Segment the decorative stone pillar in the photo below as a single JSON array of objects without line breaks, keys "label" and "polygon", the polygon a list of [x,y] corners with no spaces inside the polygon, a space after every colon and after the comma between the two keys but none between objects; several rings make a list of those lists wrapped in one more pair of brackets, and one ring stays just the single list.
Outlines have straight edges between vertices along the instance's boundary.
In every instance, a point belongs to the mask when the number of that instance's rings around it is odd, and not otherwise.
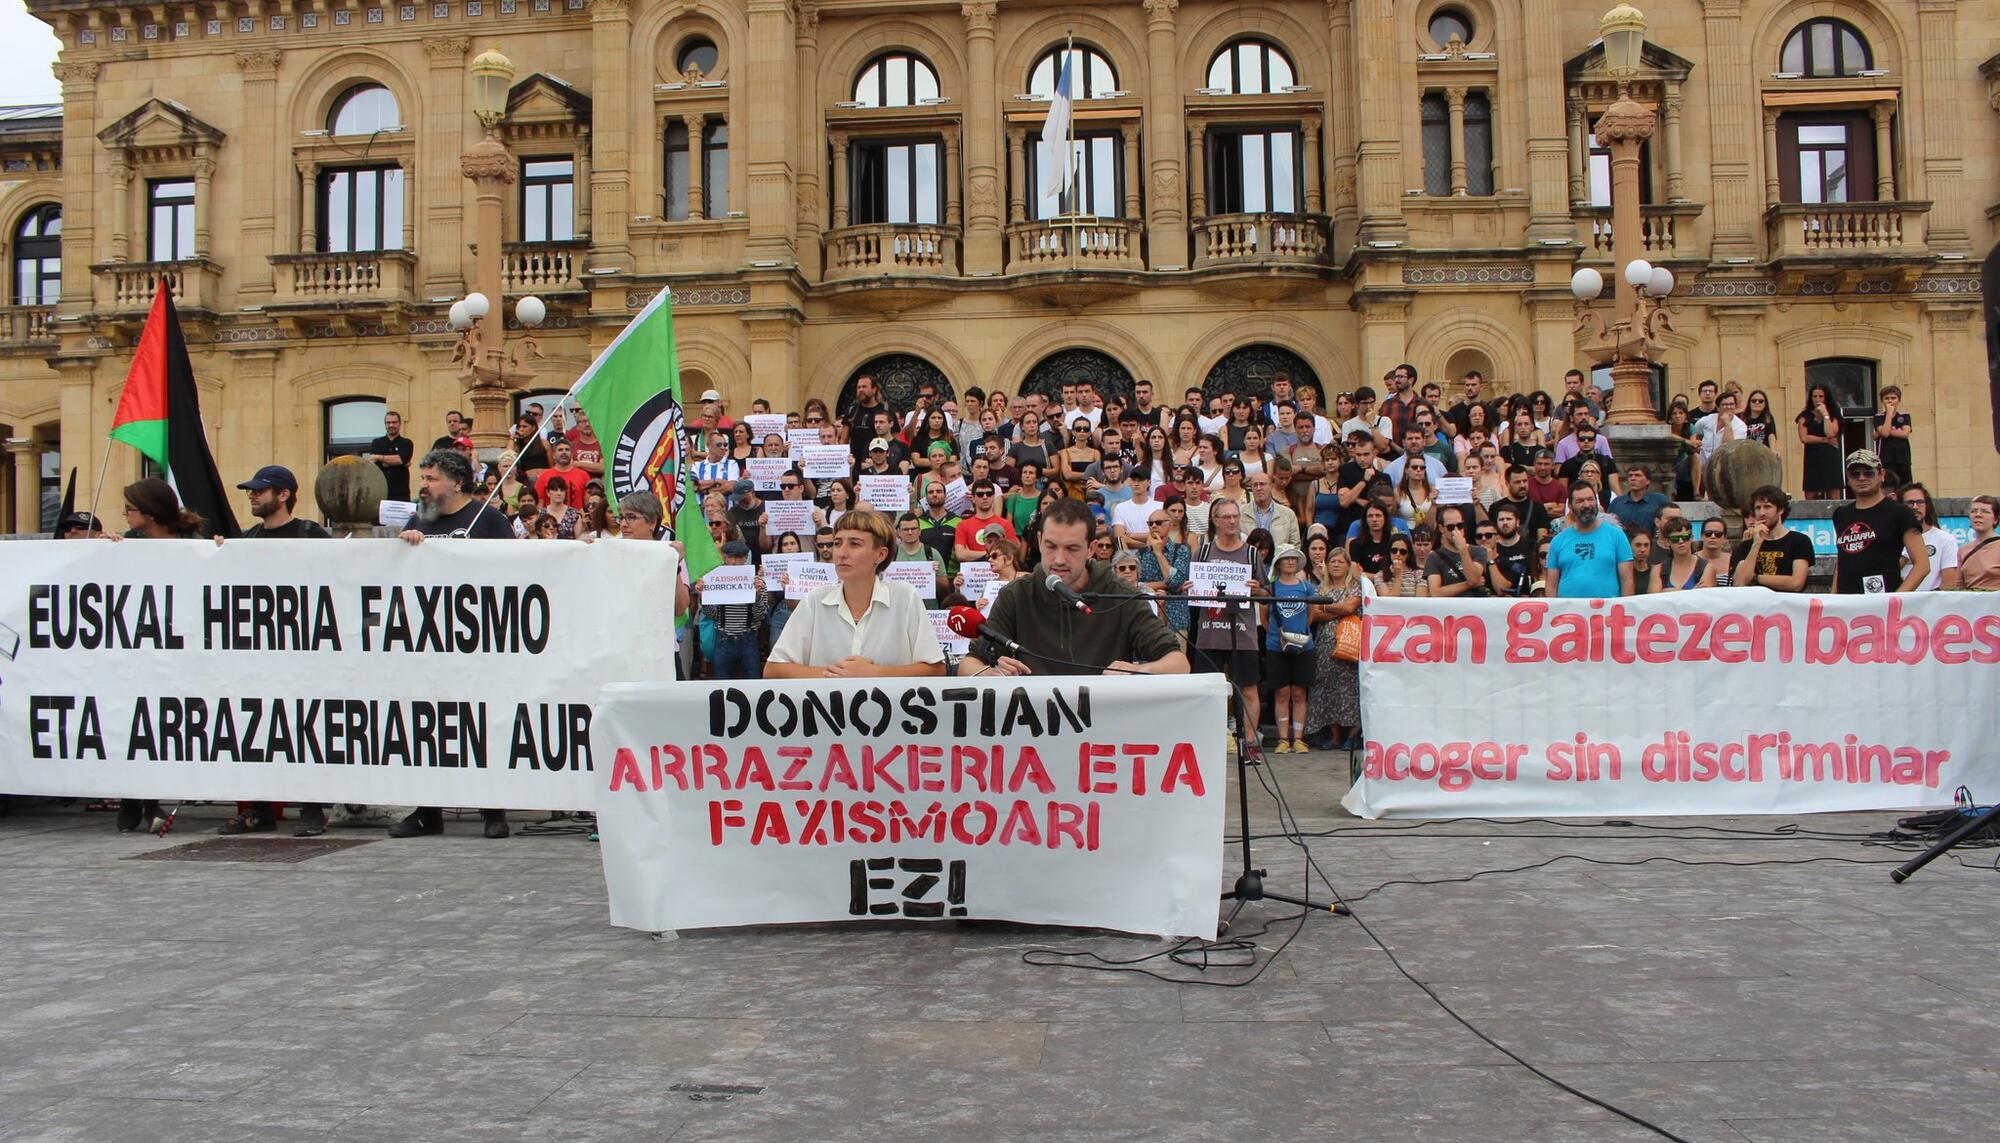
[{"label": "decorative stone pillar", "polygon": [[591,130],[588,125],[579,126],[577,134],[575,179],[574,183],[577,237],[588,240],[592,234],[591,164]]},{"label": "decorative stone pillar", "polygon": [[[405,195],[421,195],[425,206],[425,237],[430,246],[421,262],[423,296],[459,296],[465,293],[467,251],[464,224],[464,187],[459,171],[449,162],[427,163],[421,172],[406,165],[403,176]],[[446,155],[464,150],[469,117],[464,100],[469,78],[464,66],[471,39],[463,34],[426,37],[422,43],[428,66],[425,86],[424,137]],[[413,247],[418,214],[406,197],[404,249]],[[497,309],[500,296],[491,297]],[[311,214],[310,197],[305,208]],[[422,158],[421,148],[413,158]]]},{"label": "decorative stone pillar", "polygon": [[1206,145],[1204,124],[1196,123],[1188,127],[1188,144],[1192,168],[1196,176],[1190,186],[1191,215],[1194,222],[1198,223],[1207,217],[1208,211],[1204,174],[1207,168],[1205,155]]},{"label": "decorative stone pillar", "polygon": [[831,224],[833,229],[838,230],[848,226],[849,210],[849,190],[848,161],[849,137],[846,132],[834,132],[832,136],[833,178]]},{"label": "decorative stone pillar", "polygon": [[1011,129],[1008,133],[1007,142],[1010,180],[1008,215],[1010,224],[1017,224],[1025,221],[1025,199],[1024,195],[1025,173],[1024,153],[1026,129]]},{"label": "decorative stone pillar", "polygon": [[1663,98],[1663,144],[1666,173],[1666,196],[1669,202],[1685,202],[1685,198],[1681,137],[1681,119],[1684,101],[1680,85],[1669,81],[1665,86]]},{"label": "decorative stone pillar", "polygon": [[[242,201],[236,262],[235,266],[241,294],[261,298],[274,293],[274,270],[268,257],[276,252],[279,196],[289,189],[281,166],[261,162],[246,164],[238,179]],[[281,53],[273,48],[236,52],[236,60],[242,73],[242,110],[246,123],[276,122],[275,77]],[[199,17],[189,17],[192,26]]]},{"label": "decorative stone pillar", "polygon": [[1451,194],[1455,197],[1465,197],[1468,192],[1467,167],[1465,140],[1465,117],[1464,104],[1468,89],[1461,86],[1446,88],[1451,156],[1450,169]]},{"label": "decorative stone pillar", "polygon": [[194,239],[193,256],[198,259],[207,259],[213,251],[210,226],[212,182],[216,167],[212,146],[204,144],[198,147],[193,166],[195,193],[193,206],[194,226]]},{"label": "decorative stone pillar", "polygon": [[1765,175],[1764,184],[1765,207],[1776,206],[1780,200],[1778,133],[1779,112],[1774,108],[1765,108],[1763,112],[1763,140]]},{"label": "decorative stone pillar", "polygon": [[1588,167],[1589,140],[1586,123],[1586,108],[1580,89],[1570,87],[1567,98],[1567,123],[1569,142],[1569,196],[1572,208],[1589,204]]},{"label": "decorative stone pillar", "polygon": [[[1929,104],[1921,119],[1921,147],[1906,137],[1906,153],[1921,156],[1921,164],[1905,170],[1898,184],[1899,192],[1909,199],[1929,201],[1933,204],[1925,219],[1925,246],[1932,252],[1971,253],[1965,173],[1966,158],[1960,142],[1963,96],[1954,102],[1955,93],[1962,92],[1970,76],[1961,62],[1962,40],[1955,26],[1959,0],[1917,0],[1916,8],[1918,64],[1910,70],[1920,73],[1920,91]],[[1968,8],[1973,27],[1989,27],[1990,7]],[[1892,157],[1880,165],[1892,165]]]},{"label": "decorative stone pillar", "polygon": [[686,114],[681,117],[687,133],[689,152],[687,190],[688,198],[687,219],[707,218],[705,178],[705,116],[697,114]]},{"label": "decorative stone pillar", "polygon": [[1320,214],[1323,210],[1323,178],[1320,153],[1320,119],[1316,116],[1308,116],[1301,121],[1302,149],[1302,164],[1304,177],[1305,211],[1310,214]]},{"label": "decorative stone pillar", "polygon": [[1879,201],[1888,202],[1897,200],[1897,181],[1895,175],[1895,150],[1893,145],[1892,124],[1896,108],[1892,102],[1877,102],[1870,107],[1873,122],[1876,162],[1876,196]]},{"label": "decorative stone pillar", "polygon": [[943,138],[943,167],[940,173],[946,196],[944,222],[947,227],[960,227],[962,222],[959,173],[960,139],[956,131],[948,131]]},{"label": "decorative stone pillar", "polygon": [[732,124],[731,144],[748,157],[742,168],[747,186],[746,212],[748,225],[745,247],[745,261],[792,262],[795,256],[794,166],[792,161],[796,105],[792,98],[797,40],[794,29],[792,0],[749,0],[750,46],[747,74],[750,81],[748,123]]},{"label": "decorative stone pillar", "polygon": [[594,0],[590,5],[593,89],[604,94],[593,102],[592,142],[593,152],[592,193],[594,213],[590,268],[630,272],[633,268],[629,246],[630,200],[630,152],[641,139],[633,136],[631,108],[635,86],[630,73],[632,30],[630,0]]},{"label": "decorative stone pillar", "polygon": [[314,253],[317,248],[316,219],[316,167],[311,162],[301,162],[296,165],[299,184],[299,202],[298,253]]},{"label": "decorative stone pillar", "polygon": [[[1402,243],[1409,235],[1401,200],[1405,181],[1403,167],[1403,124],[1407,87],[1404,74],[1407,37],[1402,32],[1404,15],[1396,0],[1356,0],[1356,41],[1359,46],[1356,74],[1360,115],[1357,153],[1360,241]],[[1391,367],[1401,358],[1391,358]]]},{"label": "decorative stone pillar", "polygon": [[[999,274],[1004,268],[1004,238],[999,212],[1000,97],[998,92],[995,54],[995,0],[964,0],[959,7],[967,35],[967,103],[964,113],[965,200],[965,228],[962,246],[962,273]],[[958,170],[953,142],[947,140],[947,187],[954,185]]]},{"label": "decorative stone pillar", "polygon": [[[1708,122],[1709,182],[1704,192],[1709,202],[1704,216],[1712,220],[1714,239],[1710,257],[1718,261],[1729,257],[1757,258],[1762,249],[1762,230],[1752,188],[1757,98],[1748,55],[1748,36],[1742,18],[1743,0],[1704,0],[1701,7],[1704,60],[1698,75],[1706,75],[1705,113]],[[1774,178],[1776,156],[1766,155],[1767,181]],[[1775,194],[1767,194],[1767,201],[1775,201]]]},{"label": "decorative stone pillar", "polygon": [[9,438],[4,443],[5,450],[13,457],[14,524],[13,533],[31,535],[40,533],[40,449],[32,438]]},{"label": "decorative stone pillar", "polygon": [[1128,121],[1120,126],[1125,187],[1124,191],[1123,214],[1126,219],[1136,222],[1141,218],[1141,194],[1138,157],[1139,143],[1139,125]]},{"label": "decorative stone pillar", "polygon": [[801,0],[796,15],[795,89],[798,100],[796,115],[796,231],[795,255],[803,275],[810,281],[820,277],[823,253],[821,234],[824,222],[822,190],[827,168],[817,84],[819,10],[816,4]]},{"label": "decorative stone pillar", "polygon": [[113,151],[109,172],[112,180],[111,262],[124,263],[131,260],[128,232],[132,214],[130,194],[134,173],[124,150]]},{"label": "decorative stone pillar", "polygon": [[1186,268],[1189,264],[1188,203],[1182,187],[1199,185],[1201,168],[1198,160],[1184,181],[1183,162],[1184,96],[1179,84],[1178,0],[1143,0],[1147,31],[1148,76],[1146,119],[1150,142],[1148,150],[1149,189],[1146,242],[1151,268]]},{"label": "decorative stone pillar", "polygon": [[[90,266],[101,259],[95,243],[96,226],[93,200],[98,179],[106,172],[96,157],[100,148],[96,135],[96,85],[99,69],[97,62],[64,62],[55,63],[51,69],[61,83],[63,105],[62,130],[64,160],[60,177],[63,190],[62,272],[60,298],[63,314],[81,314],[93,308],[94,279]],[[75,441],[95,439],[90,437],[63,438]],[[111,260],[123,261],[122,255]]]}]

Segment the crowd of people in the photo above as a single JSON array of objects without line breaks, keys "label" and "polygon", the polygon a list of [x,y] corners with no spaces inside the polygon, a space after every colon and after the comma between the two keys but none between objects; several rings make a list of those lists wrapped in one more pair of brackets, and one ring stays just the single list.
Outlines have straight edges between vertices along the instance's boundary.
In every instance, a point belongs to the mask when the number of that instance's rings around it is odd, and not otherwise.
[{"label": "crowd of people", "polygon": [[[1401,364],[1382,383],[1332,397],[1278,373],[1261,393],[1185,392],[1171,405],[1143,378],[1125,396],[1082,381],[1045,394],[918,387],[902,408],[864,375],[843,410],[816,399],[782,413],[760,399],[739,414],[711,389],[688,408],[678,481],[700,509],[726,568],[754,565],[748,599],[704,600],[704,581],[683,584],[682,676],[727,679],[885,673],[1196,670],[1223,670],[1237,688],[1246,749],[1258,750],[1267,709],[1278,753],[1356,746],[1359,735],[1359,615],[1370,597],[1606,597],[1736,586],[1808,591],[1816,558],[1810,536],[1787,524],[1793,499],[1776,485],[1753,491],[1735,536],[1718,513],[1682,508],[1706,493],[1706,460],[1735,439],[1771,444],[1778,426],[1766,393],[1708,380],[1665,410],[1681,454],[1672,476],[1618,461],[1599,427],[1611,398],[1572,369],[1559,391],[1491,396],[1477,371],[1457,379],[1452,399]],[[538,540],[670,539],[671,509],[643,492],[614,505],[604,492],[605,450],[580,409],[526,405],[498,462],[481,465],[459,412],[419,460],[393,412],[367,455],[407,497],[413,463],[420,473],[408,540],[447,534]],[[1822,386],[1794,420],[1804,451],[1806,497],[1848,496],[1834,514],[1833,592],[2000,589],[1995,497],[1974,498],[1968,544],[1941,527],[1931,492],[1910,471],[1911,421],[1895,388],[1884,389],[1875,447],[1840,453],[1840,423]],[[189,535],[195,529],[162,483],[142,481],[125,490],[129,536]],[[275,467],[242,484],[267,535],[295,525],[296,481]],[[941,651],[927,613],[973,609],[993,625],[953,663]],[[1079,628],[1068,619],[1077,592],[1134,596],[1116,620]],[[1034,638],[1060,628],[1063,655],[1035,652]],[[420,810],[410,832],[436,832],[437,810]]]}]

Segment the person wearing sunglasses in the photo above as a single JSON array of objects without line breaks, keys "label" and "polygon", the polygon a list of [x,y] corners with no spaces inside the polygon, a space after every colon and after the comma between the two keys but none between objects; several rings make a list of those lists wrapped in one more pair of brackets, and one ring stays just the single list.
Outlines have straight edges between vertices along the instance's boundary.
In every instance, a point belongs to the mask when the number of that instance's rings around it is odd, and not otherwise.
[{"label": "person wearing sunglasses", "polygon": [[1882,486],[1883,466],[1880,458],[1872,449],[1857,449],[1846,456],[1846,478],[1853,502],[1837,507],[1833,513],[1836,559],[1833,592],[1839,594],[1871,594],[1914,591],[1929,575],[1932,562],[1925,548],[1920,520],[1908,507],[1884,495]]},{"label": "person wearing sunglasses", "polygon": [[1652,591],[1660,593],[1683,591],[1715,586],[1713,566],[1695,549],[1693,524],[1682,522],[1671,527],[1665,536],[1670,554],[1664,562],[1658,565]]},{"label": "person wearing sunglasses", "polygon": [[[798,472],[794,471],[782,475],[779,484],[780,499],[787,501],[809,500],[804,479]],[[760,539],[760,545],[765,552],[774,551],[778,533],[770,525],[768,505],[760,511],[755,524],[756,533]],[[823,528],[827,523],[825,510],[815,506],[811,509],[812,523],[815,530]]]},{"label": "person wearing sunglasses", "polygon": [[980,534],[990,528],[997,528],[1000,534],[1018,543],[1020,537],[1001,509],[995,484],[990,479],[976,481],[971,488],[972,507],[968,515],[963,518],[955,530],[954,543],[955,558],[960,562],[985,560],[988,543]]}]

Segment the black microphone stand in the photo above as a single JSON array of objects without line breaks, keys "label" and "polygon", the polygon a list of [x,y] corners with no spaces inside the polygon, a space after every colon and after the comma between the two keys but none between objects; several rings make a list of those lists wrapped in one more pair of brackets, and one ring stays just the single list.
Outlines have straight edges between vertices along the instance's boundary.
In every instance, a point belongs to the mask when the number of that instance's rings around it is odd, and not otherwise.
[{"label": "black microphone stand", "polygon": [[1890,875],[1893,883],[1902,883],[1924,866],[1954,848],[1959,844],[2000,821],[2000,802],[1983,812],[1974,816],[1949,835],[1921,854],[1893,870]]},{"label": "black microphone stand", "polygon": [[[1247,726],[1247,709],[1242,703],[1241,688],[1237,686],[1227,657],[1218,665],[1230,692],[1230,704],[1240,733],[1236,759],[1241,870],[1232,889],[1221,894],[1221,900],[1235,903],[1218,926],[1218,937],[1225,936],[1246,904],[1269,899],[1312,911],[1323,911],[1335,915],[1349,915],[1349,910],[1338,902],[1320,902],[1267,889],[1264,883],[1269,871],[1255,867],[1248,796],[1250,758],[1241,738],[1257,741],[1262,735],[1258,726]],[[1233,624],[1239,607],[1265,601],[1263,597],[1215,595],[1196,598],[1223,602]],[[1132,594],[1079,592],[1086,601],[1149,602],[1165,597]],[[1309,604],[1345,602],[1331,597],[1318,596],[1287,600]]]}]

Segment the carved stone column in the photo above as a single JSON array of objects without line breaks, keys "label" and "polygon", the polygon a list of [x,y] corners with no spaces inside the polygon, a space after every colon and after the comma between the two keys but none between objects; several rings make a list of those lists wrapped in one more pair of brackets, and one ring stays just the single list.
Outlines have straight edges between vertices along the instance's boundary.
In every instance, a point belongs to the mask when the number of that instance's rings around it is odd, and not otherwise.
[{"label": "carved stone column", "polygon": [[705,181],[705,150],[704,143],[705,117],[698,114],[686,114],[681,117],[687,133],[689,152],[687,191],[688,196],[687,219],[707,218]]},{"label": "carved stone column", "polygon": [[[466,290],[465,190],[459,171],[448,162],[427,163],[421,171],[405,169],[403,177],[406,196],[421,195],[426,241],[431,245],[421,263],[423,296],[461,296]],[[458,146],[445,145],[444,156],[463,149],[468,124],[473,121],[464,104],[468,81],[464,63],[471,39],[463,34],[426,37],[422,42],[427,62],[425,123],[437,144],[457,140]],[[403,246],[413,246],[419,212],[407,198],[403,215],[409,235]],[[491,295],[497,309],[500,295]],[[421,158],[425,151],[421,148],[413,158]]]},{"label": "carved stone column", "polygon": [[1664,162],[1666,170],[1666,195],[1669,202],[1685,202],[1685,197],[1681,137],[1681,119],[1684,101],[1679,83],[1668,82],[1665,86],[1663,101],[1663,126]]},{"label": "carved stone column", "polygon": [[13,533],[31,535],[40,533],[40,449],[32,438],[9,438],[4,443],[5,451],[13,457],[14,524]]},{"label": "carved stone column", "polygon": [[1024,191],[1025,169],[1024,157],[1025,143],[1025,129],[1018,128],[1009,130],[1007,140],[1009,168],[1009,193],[1008,216],[1010,223],[1022,223],[1025,219],[1025,202]]},{"label": "carved stone column", "polygon": [[731,144],[746,156],[743,168],[748,200],[742,205],[748,218],[745,261],[792,262],[795,251],[795,169],[792,161],[796,107],[790,85],[794,80],[797,40],[794,29],[792,0],[749,0],[750,50],[747,70],[749,115],[747,123],[732,123]]},{"label": "carved stone column", "polygon": [[1451,155],[1450,170],[1451,194],[1455,197],[1462,197],[1468,194],[1467,166],[1465,142],[1465,116],[1464,105],[1468,89],[1464,87],[1446,88]]},{"label": "carved stone column", "polygon": [[632,24],[629,0],[595,0],[590,5],[593,89],[604,94],[593,102],[592,130],[594,227],[591,261],[595,269],[633,270],[629,247],[630,199],[630,152],[646,136],[633,136],[631,107],[634,84],[630,68]]},{"label": "carved stone column", "polygon": [[315,164],[301,161],[296,166],[299,185],[299,204],[298,253],[310,253],[317,251],[316,212],[315,208],[317,172]]},{"label": "carved stone column", "polygon": [[1183,172],[1184,97],[1178,80],[1179,52],[1177,16],[1178,0],[1143,0],[1147,27],[1148,81],[1145,113],[1150,143],[1148,150],[1149,190],[1147,224],[1147,245],[1151,268],[1173,267],[1186,268],[1189,264],[1188,205],[1182,186],[1198,186],[1201,169],[1198,160],[1191,172]]},{"label": "carved stone column", "polygon": [[1586,109],[1580,89],[1570,88],[1567,97],[1567,122],[1569,141],[1569,197],[1573,208],[1589,203],[1588,168],[1589,139],[1586,122]]},{"label": "carved stone column", "polygon": [[1322,214],[1323,206],[1320,131],[1320,122],[1317,116],[1310,116],[1301,121],[1302,149],[1302,170],[1304,177],[1305,211],[1310,214]]},{"label": "carved stone column", "polygon": [[1123,158],[1124,197],[1123,202],[1123,213],[1126,219],[1136,221],[1141,217],[1141,193],[1138,156],[1139,144],[1139,125],[1128,122],[1120,127]]},{"label": "carved stone column", "polygon": [[[273,269],[268,257],[276,251],[280,195],[290,189],[282,167],[263,162],[246,163],[238,178],[242,202],[236,264],[240,293],[262,297],[274,292]],[[275,76],[281,53],[273,48],[237,52],[236,59],[243,76],[242,110],[246,123],[272,123],[276,115]]]},{"label": "carved stone column", "polygon": [[134,174],[123,150],[113,152],[109,171],[112,183],[111,262],[122,263],[131,260],[128,232],[132,214],[130,195]]},{"label": "carved stone column", "polygon": [[797,237],[794,251],[802,273],[809,281],[820,277],[823,254],[821,232],[825,224],[823,187],[827,172],[826,152],[817,84],[819,9],[815,3],[801,1],[796,14],[795,89],[798,101],[797,115],[796,208]]},{"label": "carved stone column", "polygon": [[1779,112],[1774,108],[1765,108],[1763,112],[1763,141],[1765,176],[1764,202],[1767,207],[1777,205],[1780,200],[1780,178],[1778,140],[1778,129]]},{"label": "carved stone column", "polygon": [[591,165],[591,128],[586,125],[578,128],[577,136],[575,178],[574,182],[577,237],[587,239],[592,235]]},{"label": "carved stone column", "polygon": [[833,132],[832,139],[833,176],[831,224],[833,229],[838,230],[849,225],[849,187],[848,164],[849,137],[846,132]]},{"label": "carved stone column", "polygon": [[943,138],[943,166],[940,174],[946,197],[944,222],[947,227],[959,227],[962,222],[959,179],[960,139],[956,131],[948,131]]},{"label": "carved stone column", "polygon": [[1191,216],[1195,223],[1207,218],[1208,210],[1204,174],[1207,168],[1205,153],[1206,146],[1204,125],[1198,123],[1188,126],[1188,142],[1192,168],[1196,176],[1190,186]]},{"label": "carved stone column", "polygon": [[207,259],[213,251],[210,224],[211,215],[210,200],[216,164],[212,146],[204,144],[198,147],[193,166],[195,196],[193,205],[194,225],[194,258]]},{"label": "carved stone column", "polygon": [[[1000,273],[1004,267],[1003,235],[999,212],[1000,101],[995,58],[995,0],[964,0],[959,7],[967,35],[967,102],[964,113],[965,224],[962,273]],[[958,169],[951,143],[947,142],[947,186],[955,185]]]},{"label": "carved stone column", "polygon": [[[63,103],[62,130],[64,160],[61,175],[63,194],[62,274],[60,300],[64,314],[82,313],[92,308],[94,283],[90,265],[101,258],[95,245],[96,213],[92,205],[97,180],[107,171],[99,165],[96,132],[96,84],[100,65],[94,62],[57,62],[51,69],[61,82]],[[81,442],[93,438],[85,436],[63,439]]]},{"label": "carved stone column", "polygon": [[1895,168],[1895,150],[1893,145],[1892,124],[1896,108],[1894,103],[1879,102],[1872,105],[1870,109],[1873,122],[1876,163],[1876,196],[1879,201],[1888,202],[1897,200],[1897,184]]}]

